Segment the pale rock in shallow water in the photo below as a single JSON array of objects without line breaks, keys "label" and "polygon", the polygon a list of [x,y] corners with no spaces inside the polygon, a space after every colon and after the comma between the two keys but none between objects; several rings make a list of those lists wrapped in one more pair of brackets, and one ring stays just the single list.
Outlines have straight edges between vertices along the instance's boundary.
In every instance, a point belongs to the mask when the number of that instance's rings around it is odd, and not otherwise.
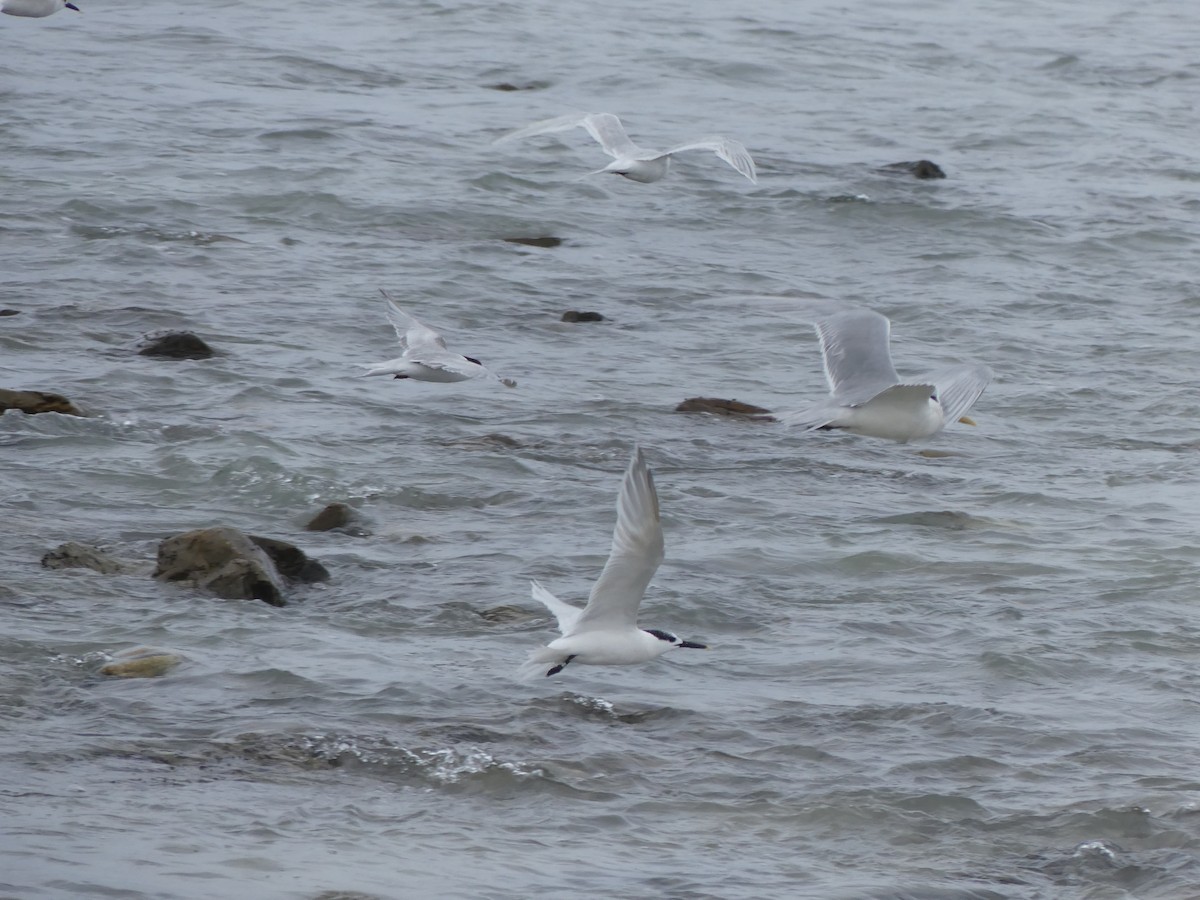
[{"label": "pale rock in shallow water", "polygon": [[117,559],[94,546],[73,542],[67,542],[43,555],[40,565],[49,569],[82,568],[91,569],[102,574],[123,574],[135,572],[146,567],[143,564]]},{"label": "pale rock in shallow water", "polygon": [[144,678],[161,676],[182,662],[181,656],[145,647],[137,647],[116,654],[115,658],[100,669],[101,674],[113,677],[130,678]]}]

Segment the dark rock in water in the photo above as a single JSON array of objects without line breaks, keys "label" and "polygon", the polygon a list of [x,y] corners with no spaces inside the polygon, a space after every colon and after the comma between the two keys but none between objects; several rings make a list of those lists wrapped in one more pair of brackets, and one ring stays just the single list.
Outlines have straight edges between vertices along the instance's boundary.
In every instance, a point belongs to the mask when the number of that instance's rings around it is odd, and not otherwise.
[{"label": "dark rock in water", "polygon": [[142,344],[137,351],[139,355],[176,359],[209,359],[215,354],[212,348],[200,338],[191,332],[168,332],[144,336]]},{"label": "dark rock in water", "polygon": [[46,553],[41,560],[42,567],[53,569],[76,568],[88,568],[103,574],[120,574],[134,572],[140,568],[138,564],[115,559],[94,546],[71,542],[67,542],[55,549]]},{"label": "dark rock in water", "polygon": [[597,322],[604,321],[605,317],[598,312],[590,311],[581,311],[569,310],[562,314],[561,321],[574,323],[579,322]]},{"label": "dark rock in water", "polygon": [[164,540],[158,549],[158,566],[153,577],[168,581],[191,580],[198,586],[227,599],[260,599],[274,606],[285,606],[284,577],[305,582],[329,580],[329,572],[318,562],[310,559],[294,545],[273,539],[247,535],[231,527],[215,527],[180,534]]},{"label": "dark rock in water", "polygon": [[9,308],[0,309],[0,317],[7,317],[19,315],[21,311]]},{"label": "dark rock in water", "polygon": [[306,524],[305,529],[312,531],[326,531],[344,528],[356,519],[356,515],[353,509],[345,503],[336,502],[328,505],[319,512]]},{"label": "dark rock in water", "polygon": [[16,409],[27,414],[55,412],[62,414],[82,417],[86,415],[67,399],[61,395],[37,391],[17,391],[0,389],[0,413],[9,409]]},{"label": "dark rock in water", "polygon": [[881,167],[881,171],[897,174],[909,174],[918,179],[942,179],[946,177],[945,172],[934,162],[922,159],[923,160],[898,162]]},{"label": "dark rock in water", "polygon": [[328,570],[318,561],[308,558],[306,554],[293,544],[275,539],[253,535],[247,535],[254,543],[268,554],[279,573],[290,580],[305,583],[325,582],[331,578]]},{"label": "dark rock in water", "polygon": [[674,411],[681,412],[694,412],[707,413],[724,416],[748,418],[759,421],[776,421],[770,414],[770,410],[735,400],[730,400],[715,398],[696,397],[687,399],[678,405]]},{"label": "dark rock in water", "polygon": [[485,85],[484,87],[498,91],[507,92],[528,91],[545,89],[550,84],[546,82],[527,82],[520,84],[509,82],[501,82]]},{"label": "dark rock in water", "polygon": [[550,236],[545,236],[541,237],[510,237],[502,239],[506,242],[542,248],[551,248],[560,246],[563,242],[563,239]]}]

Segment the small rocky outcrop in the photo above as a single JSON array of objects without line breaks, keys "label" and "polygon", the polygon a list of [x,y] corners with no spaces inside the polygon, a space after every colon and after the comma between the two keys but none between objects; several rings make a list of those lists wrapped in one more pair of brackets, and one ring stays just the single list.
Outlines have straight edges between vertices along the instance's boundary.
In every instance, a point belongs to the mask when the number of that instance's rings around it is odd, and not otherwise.
[{"label": "small rocky outcrop", "polygon": [[535,237],[508,237],[503,239],[505,242],[542,248],[552,248],[560,246],[563,242],[563,239],[551,236],[539,236]]},{"label": "small rocky outcrop", "polygon": [[285,606],[285,579],[304,582],[327,581],[330,573],[318,562],[310,559],[298,548],[287,542],[245,534],[233,528],[218,526],[177,535],[162,541],[158,551],[158,565],[153,577],[167,581],[189,581],[225,599],[260,599],[274,606]]},{"label": "small rocky outcrop", "polygon": [[0,309],[0,317],[7,317],[19,315],[21,311],[14,309],[9,308]]},{"label": "small rocky outcrop", "polygon": [[50,569],[83,568],[91,569],[102,574],[125,574],[144,569],[144,565],[115,558],[94,546],[73,542],[67,542],[48,552],[41,558],[41,566]]},{"label": "small rocky outcrop", "polygon": [[16,409],[27,414],[33,414],[54,412],[62,414],[82,417],[86,415],[64,396],[57,394],[38,391],[19,391],[0,389],[0,413],[10,409]]},{"label": "small rocky outcrop", "polygon": [[357,517],[355,511],[348,504],[336,502],[327,505],[306,524],[305,529],[311,531],[327,531],[343,529],[355,522]]},{"label": "small rocky outcrop", "polygon": [[774,417],[770,415],[771,410],[734,400],[730,400],[718,398],[697,397],[686,399],[676,407],[675,412],[698,413],[706,413],[729,417],[739,417],[759,421],[775,421]]},{"label": "small rocky outcrop", "polygon": [[208,344],[192,332],[166,332],[145,335],[139,344],[138,355],[174,359],[207,359],[213,356],[214,352]]},{"label": "small rocky outcrop", "polygon": [[922,159],[915,161],[904,161],[886,165],[881,167],[881,171],[891,174],[906,174],[921,180],[946,178],[945,172],[935,163],[929,160]]},{"label": "small rocky outcrop", "polygon": [[562,314],[561,321],[573,323],[600,322],[606,319],[601,313],[593,311],[581,311],[569,310]]}]

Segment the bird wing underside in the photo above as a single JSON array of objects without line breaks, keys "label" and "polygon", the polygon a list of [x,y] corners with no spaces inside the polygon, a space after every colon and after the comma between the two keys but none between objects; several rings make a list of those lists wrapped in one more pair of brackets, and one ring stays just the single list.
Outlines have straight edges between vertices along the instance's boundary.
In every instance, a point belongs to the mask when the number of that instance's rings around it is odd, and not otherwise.
[{"label": "bird wing underside", "polygon": [[623,481],[617,504],[617,519],[609,558],[590,594],[588,603],[575,624],[572,633],[603,628],[636,627],[639,606],[647,587],[663,558],[664,547],[658,500],[652,476],[639,447],[635,453]]},{"label": "bird wing underside", "polygon": [[889,347],[890,326],[886,317],[868,310],[847,310],[817,321],[816,328],[820,341],[826,375],[833,398],[843,405],[860,405],[900,381],[891,359]]},{"label": "bird wing underside", "polygon": [[950,366],[929,375],[926,380],[935,385],[938,397],[944,411],[947,423],[956,421],[967,413],[988,386],[992,378],[992,372],[987,366],[976,364]]},{"label": "bird wing underside", "polygon": [[711,151],[741,174],[753,182],[757,183],[756,170],[753,159],[745,147],[739,142],[719,136],[712,136],[677,146],[660,155],[672,154],[692,150],[706,150]]}]

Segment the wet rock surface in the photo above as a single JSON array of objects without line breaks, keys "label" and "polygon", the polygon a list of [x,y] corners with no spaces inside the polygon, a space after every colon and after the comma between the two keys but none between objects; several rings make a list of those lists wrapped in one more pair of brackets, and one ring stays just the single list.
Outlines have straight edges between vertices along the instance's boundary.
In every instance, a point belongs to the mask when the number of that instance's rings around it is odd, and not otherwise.
[{"label": "wet rock surface", "polygon": [[561,321],[575,323],[600,322],[606,319],[601,313],[592,311],[581,311],[569,310],[562,314]]},{"label": "wet rock surface", "polygon": [[145,335],[138,344],[138,355],[172,359],[208,359],[214,355],[213,349],[203,340],[191,332],[165,332]]},{"label": "wet rock surface", "polygon": [[82,417],[86,415],[68,399],[59,394],[37,391],[20,391],[0,389],[0,413],[10,409],[16,409],[27,414],[34,414],[54,412],[62,414]]},{"label": "wet rock surface", "polygon": [[147,567],[143,564],[116,558],[94,546],[75,542],[67,542],[43,555],[40,565],[49,569],[86,568],[104,574],[124,574],[136,572]]},{"label": "wet rock surface", "polygon": [[116,654],[113,660],[101,667],[100,674],[112,677],[127,678],[148,678],[161,676],[183,662],[182,656],[146,647],[139,647]]},{"label": "wet rock surface", "polygon": [[947,176],[940,166],[929,160],[924,159],[913,161],[903,161],[882,166],[880,170],[888,174],[907,175],[923,180],[934,179],[943,179]]},{"label": "wet rock surface", "polygon": [[307,557],[300,549],[284,541],[245,534],[234,528],[220,526],[184,533],[164,540],[159,547],[157,568],[153,577],[167,581],[188,581],[225,599],[258,599],[275,606],[286,605],[285,580],[311,582],[328,580],[330,574],[320,563]]},{"label": "wet rock surface", "polygon": [[552,248],[560,246],[563,242],[563,239],[551,236],[524,237],[520,236],[516,237],[507,237],[503,239],[505,242],[510,243],[541,248]]},{"label": "wet rock surface", "polygon": [[675,412],[696,413],[707,413],[721,416],[746,418],[759,421],[774,421],[774,417],[770,414],[770,410],[750,404],[731,399],[697,397],[684,400],[675,408]]}]

